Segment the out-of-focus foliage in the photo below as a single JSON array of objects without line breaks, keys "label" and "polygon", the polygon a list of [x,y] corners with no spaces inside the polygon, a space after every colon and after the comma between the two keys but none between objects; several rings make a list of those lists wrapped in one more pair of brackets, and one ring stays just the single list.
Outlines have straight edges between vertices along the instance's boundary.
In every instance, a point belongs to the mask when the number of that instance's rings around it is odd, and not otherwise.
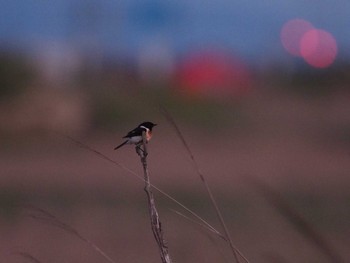
[{"label": "out-of-focus foliage", "polygon": [[10,96],[14,96],[18,94],[28,87],[29,83],[32,79],[34,75],[34,71],[24,57],[20,55],[9,52],[0,52],[0,101]]}]

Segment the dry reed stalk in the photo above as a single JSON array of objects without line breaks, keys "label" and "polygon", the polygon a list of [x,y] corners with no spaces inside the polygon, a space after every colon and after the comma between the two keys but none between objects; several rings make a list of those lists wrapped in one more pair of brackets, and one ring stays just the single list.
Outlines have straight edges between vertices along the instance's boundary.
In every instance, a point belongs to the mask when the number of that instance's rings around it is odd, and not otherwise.
[{"label": "dry reed stalk", "polygon": [[228,242],[233,255],[237,263],[241,262],[237,256],[239,255],[247,262],[249,262],[245,256],[239,251],[239,249],[234,246],[230,233],[215,199],[211,190],[203,174],[200,169],[198,164],[189,146],[174,119],[166,109],[162,106],[160,106],[160,110],[168,121],[173,127],[187,152],[192,162],[194,169],[204,185],[208,195],[211,201],[216,213],[220,223],[225,233],[225,237]]},{"label": "dry reed stalk", "polygon": [[172,262],[169,254],[167,245],[166,245],[164,240],[162,226],[160,221],[158,212],[156,206],[151,186],[148,168],[147,159],[148,154],[147,145],[145,134],[143,131],[142,137],[143,141],[142,142],[142,146],[136,146],[137,152],[140,157],[141,162],[143,167],[145,185],[144,189],[146,193],[147,197],[148,207],[152,230],[153,234],[158,246],[162,262],[165,263],[170,263]]},{"label": "dry reed stalk", "polygon": [[339,263],[343,262],[343,261],[334,248],[316,227],[315,227],[303,216],[286,201],[282,196],[282,195],[257,179],[250,176],[245,176],[246,180],[248,180],[262,195],[272,206],[294,226],[294,228],[312,243],[323,255],[329,259],[329,262],[335,263]]}]

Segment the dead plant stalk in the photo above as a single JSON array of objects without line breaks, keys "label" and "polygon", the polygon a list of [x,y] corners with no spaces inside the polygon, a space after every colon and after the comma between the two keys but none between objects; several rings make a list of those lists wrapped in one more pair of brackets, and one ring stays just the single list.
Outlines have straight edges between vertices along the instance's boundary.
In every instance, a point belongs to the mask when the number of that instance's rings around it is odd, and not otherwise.
[{"label": "dead plant stalk", "polygon": [[142,149],[140,145],[136,147],[138,155],[139,155],[143,168],[145,185],[144,189],[147,195],[148,209],[151,222],[151,226],[153,234],[158,246],[162,262],[165,263],[172,263],[169,255],[168,248],[163,237],[163,233],[159,216],[156,206],[151,186],[149,175],[147,160],[148,153],[147,148],[147,144],[145,134],[143,131],[142,137],[143,141],[142,142]]}]

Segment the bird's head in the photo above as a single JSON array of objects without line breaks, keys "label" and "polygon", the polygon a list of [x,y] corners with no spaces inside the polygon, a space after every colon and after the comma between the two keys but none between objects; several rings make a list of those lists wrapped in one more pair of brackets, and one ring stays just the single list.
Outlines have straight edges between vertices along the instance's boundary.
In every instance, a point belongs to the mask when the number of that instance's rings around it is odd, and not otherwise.
[{"label": "bird's head", "polygon": [[150,122],[144,122],[139,125],[140,128],[144,127],[150,130],[152,130],[153,127],[157,125],[157,124]]}]

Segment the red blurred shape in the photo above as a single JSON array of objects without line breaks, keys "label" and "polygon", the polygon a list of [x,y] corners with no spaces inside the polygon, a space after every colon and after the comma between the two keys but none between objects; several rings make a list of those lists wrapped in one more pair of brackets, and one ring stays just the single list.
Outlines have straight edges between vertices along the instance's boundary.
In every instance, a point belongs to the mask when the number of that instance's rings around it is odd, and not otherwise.
[{"label": "red blurred shape", "polygon": [[302,38],[300,44],[300,48],[301,54],[305,61],[312,66],[319,68],[323,68],[327,67],[333,63],[336,57],[337,53],[337,43],[334,37],[328,32],[323,30],[317,29],[312,29],[305,33]]},{"label": "red blurred shape", "polygon": [[313,26],[310,22],[302,19],[292,19],[294,20],[290,20],[283,25],[280,36],[282,44],[287,51],[291,54],[295,56],[301,56],[300,43],[305,33],[315,28]]},{"label": "red blurred shape", "polygon": [[214,50],[201,51],[189,54],[180,64],[178,72],[178,81],[180,85],[188,94],[195,95],[205,95],[221,97],[228,95],[233,95],[237,96],[245,93],[249,90],[250,82],[249,72],[244,64],[226,52]]}]

